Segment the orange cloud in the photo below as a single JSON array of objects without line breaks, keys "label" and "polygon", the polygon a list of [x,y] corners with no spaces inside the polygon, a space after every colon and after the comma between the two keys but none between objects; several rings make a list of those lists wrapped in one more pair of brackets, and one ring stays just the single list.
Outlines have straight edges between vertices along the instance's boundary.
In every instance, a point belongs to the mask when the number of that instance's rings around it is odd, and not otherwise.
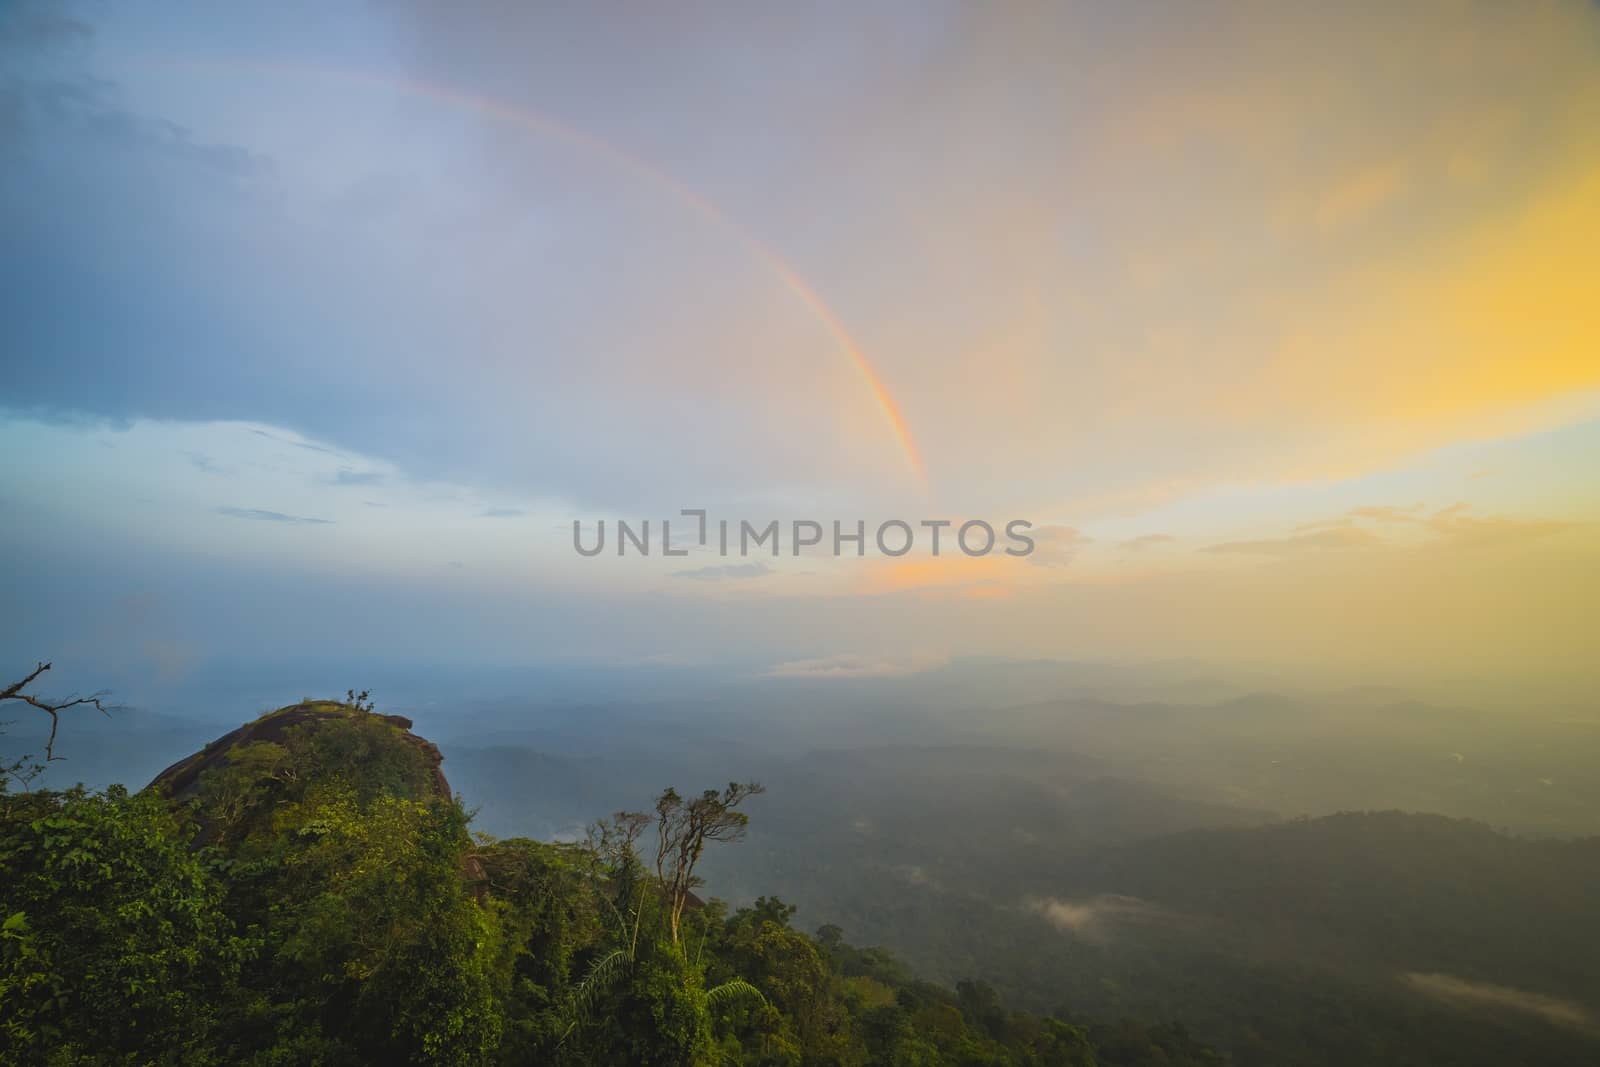
[{"label": "orange cloud", "polygon": [[1318,230],[1329,234],[1365,220],[1396,197],[1404,186],[1406,171],[1404,163],[1390,162],[1366,168],[1341,181],[1325,192],[1318,201],[1313,212],[1313,221]]},{"label": "orange cloud", "polygon": [[872,560],[866,565],[857,593],[870,596],[913,592],[945,598],[976,599],[996,599],[1012,595],[1011,585],[1022,579],[1021,558],[998,555],[971,557],[960,555],[941,555],[940,557],[915,560]]}]

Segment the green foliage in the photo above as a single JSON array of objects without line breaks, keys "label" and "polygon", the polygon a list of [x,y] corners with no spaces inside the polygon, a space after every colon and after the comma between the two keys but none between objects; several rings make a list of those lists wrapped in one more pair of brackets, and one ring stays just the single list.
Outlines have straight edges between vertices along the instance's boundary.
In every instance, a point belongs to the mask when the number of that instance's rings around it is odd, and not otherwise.
[{"label": "green foliage", "polygon": [[522,839],[480,842],[472,855],[483,867],[489,906],[501,935],[494,962],[494,981],[504,1020],[500,1055],[504,1062],[549,1062],[572,1026],[581,957],[600,943],[602,899],[587,888],[595,867],[592,854],[585,849]]},{"label": "green foliage", "polygon": [[311,790],[305,800],[276,813],[271,840],[253,843],[257,857],[236,867],[235,918],[260,934],[263,951],[244,977],[247,988],[277,1004],[277,1032],[306,1033],[320,1028],[364,1050],[381,1051],[386,1062],[475,1063],[498,1041],[499,1015],[491,994],[491,952],[496,933],[490,914],[472,899],[462,881],[460,861],[466,820],[458,805],[379,796],[362,805],[351,790],[336,786]]},{"label": "green foliage", "polygon": [[230,987],[243,954],[220,907],[221,891],[159,798],[113,788],[102,794],[73,791],[0,795],[0,914],[6,915],[0,946],[0,1061],[11,1063],[129,1062],[202,1063],[215,1061],[213,1041],[228,1001],[217,993]]}]

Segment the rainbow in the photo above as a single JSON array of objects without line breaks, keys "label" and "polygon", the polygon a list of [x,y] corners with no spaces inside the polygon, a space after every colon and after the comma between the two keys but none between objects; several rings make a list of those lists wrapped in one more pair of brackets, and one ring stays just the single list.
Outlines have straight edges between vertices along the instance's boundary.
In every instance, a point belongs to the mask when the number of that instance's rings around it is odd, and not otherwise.
[{"label": "rainbow", "polygon": [[923,489],[927,489],[927,471],[908,425],[883,380],[847,328],[811,285],[773,248],[697,192],[651,162],[594,135],[534,111],[513,107],[495,99],[470,94],[446,85],[284,61],[189,61],[177,65],[194,68],[255,69],[267,72],[305,74],[420,96],[447,103],[570,145],[668,191],[698,214],[726,229],[770,269],[809,310],[849,358],[889,428],[908,469]]}]

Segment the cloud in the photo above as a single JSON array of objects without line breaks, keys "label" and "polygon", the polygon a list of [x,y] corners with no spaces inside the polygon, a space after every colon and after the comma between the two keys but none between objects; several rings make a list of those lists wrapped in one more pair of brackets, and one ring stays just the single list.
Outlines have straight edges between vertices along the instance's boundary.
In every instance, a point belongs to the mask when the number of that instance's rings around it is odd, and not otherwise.
[{"label": "cloud", "polygon": [[1385,522],[1415,521],[1418,512],[1423,508],[1420,503],[1405,507],[1386,505],[1363,506],[1352,509],[1347,513],[1352,517]]},{"label": "cloud", "polygon": [[1374,531],[1359,524],[1358,520],[1393,526],[1408,526],[1425,535],[1424,543],[1439,548],[1464,549],[1511,546],[1594,524],[1563,520],[1513,517],[1505,515],[1471,515],[1467,503],[1456,503],[1427,515],[1420,504],[1407,507],[1372,505],[1353,508],[1342,517],[1301,524],[1287,537],[1233,540],[1201,548],[1201,552],[1286,557],[1305,553],[1371,547],[1388,543]]},{"label": "cloud", "polygon": [[1025,902],[1024,907],[1043,918],[1058,930],[1086,940],[1103,941],[1111,938],[1115,926],[1129,922],[1149,920],[1169,914],[1163,908],[1137,898],[1117,895],[1104,895],[1080,901],[1057,898],[1034,898]]},{"label": "cloud", "polygon": [[1150,547],[1175,541],[1176,539],[1173,535],[1158,533],[1135,537],[1118,542],[1120,547],[1137,551]]},{"label": "cloud", "polygon": [[335,473],[332,480],[333,484],[344,486],[369,486],[381,484],[385,479],[385,475],[380,472],[372,471],[356,471],[345,467]]},{"label": "cloud", "polygon": [[938,892],[943,891],[943,887],[938,879],[929,874],[926,868],[920,865],[910,864],[901,864],[890,867],[890,874],[914,887],[928,889]]},{"label": "cloud", "polygon": [[1576,1002],[1549,995],[1491,983],[1475,981],[1440,973],[1406,972],[1399,977],[1401,981],[1427,997],[1459,1007],[1472,1009],[1481,1008],[1500,1009],[1537,1017],[1555,1025],[1591,1032],[1600,1027],[1593,1013]]},{"label": "cloud", "polygon": [[0,19],[0,44],[31,49],[48,48],[73,44],[88,40],[94,33],[88,24],[54,9],[54,4],[20,2],[12,5]]},{"label": "cloud", "polygon": [[764,562],[753,562],[742,564],[710,565],[703,567],[672,572],[673,577],[684,578],[699,581],[715,581],[757,578],[774,573],[774,568]]},{"label": "cloud", "polygon": [[1294,526],[1291,532],[1297,534],[1310,531],[1318,531],[1341,528],[1347,528],[1356,525],[1355,520],[1348,517],[1339,517],[1339,518],[1319,520],[1311,522],[1298,524]]},{"label": "cloud", "polygon": [[272,440],[315,452],[332,455],[339,455],[337,451],[314,443],[277,434],[260,428],[252,428],[250,432],[256,435]]},{"label": "cloud", "polygon": [[311,517],[297,516],[264,509],[231,507],[220,507],[216,509],[218,514],[230,517],[287,524],[310,525],[331,525],[335,520]]},{"label": "cloud", "polygon": [[840,655],[828,657],[790,661],[776,664],[765,673],[768,678],[816,678],[829,679],[893,677],[924,672],[945,662],[942,657],[923,655],[902,658],[855,655]]},{"label": "cloud", "polygon": [[1354,527],[1339,526],[1277,538],[1229,541],[1205,547],[1200,550],[1208,553],[1277,556],[1289,556],[1309,552],[1367,547],[1381,543],[1380,539],[1371,532]]},{"label": "cloud", "polygon": [[194,451],[189,451],[185,454],[195,468],[209,474],[224,475],[228,473],[206,454]]},{"label": "cloud", "polygon": [[1316,228],[1324,233],[1332,233],[1364,221],[1397,196],[1404,187],[1406,167],[1400,163],[1390,162],[1365,168],[1336,183],[1320,197],[1312,215]]},{"label": "cloud", "polygon": [[1079,548],[1093,540],[1074,527],[1059,525],[1037,527],[1028,532],[1035,542],[1035,550],[1025,559],[1031,564],[1038,566],[1065,566],[1071,563]]},{"label": "cloud", "polygon": [[870,559],[860,569],[859,593],[867,596],[914,593],[921,597],[969,599],[1009,595],[1007,584],[1019,576],[1019,564],[1028,562],[1032,557],[1010,557],[998,549],[989,555],[977,557],[945,553],[936,558]]},{"label": "cloud", "polygon": [[271,174],[275,167],[271,158],[234,144],[201,140],[184,126],[162,118],[135,114],[121,106],[117,86],[79,63],[89,50],[74,47],[96,36],[94,28],[75,19],[41,11],[32,14],[0,15],[0,57],[23,69],[46,54],[61,62],[43,65],[34,62],[29,76],[12,80],[0,100],[8,105],[3,131],[8,139],[37,147],[72,142],[79,148],[90,146],[126,157],[141,156],[143,162],[165,162],[231,180],[260,178]]},{"label": "cloud", "polygon": [[1357,507],[1349,512],[1349,516],[1386,523],[1407,523],[1432,536],[1436,545],[1457,548],[1499,547],[1542,538],[1591,524],[1565,520],[1511,517],[1506,515],[1471,515],[1468,503],[1458,502],[1428,515],[1423,513],[1421,504],[1405,508],[1383,505]]},{"label": "cloud", "polygon": [[490,508],[481,512],[481,517],[490,518],[507,518],[520,517],[526,514],[524,510],[516,508]]},{"label": "cloud", "polygon": [[1429,518],[1418,520],[1420,525],[1450,547],[1465,548],[1496,547],[1526,542],[1592,524],[1561,520],[1517,518],[1503,515],[1475,516],[1464,514],[1467,505],[1459,504],[1442,510]]}]

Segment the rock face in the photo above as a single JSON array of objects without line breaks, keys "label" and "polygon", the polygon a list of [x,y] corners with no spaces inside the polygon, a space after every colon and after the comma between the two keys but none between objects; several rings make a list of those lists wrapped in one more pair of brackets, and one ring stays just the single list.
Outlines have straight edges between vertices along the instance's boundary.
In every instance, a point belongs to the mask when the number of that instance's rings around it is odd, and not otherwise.
[{"label": "rock face", "polygon": [[329,701],[311,701],[285,707],[266,714],[216,739],[198,752],[179,761],[160,773],[147,787],[180,803],[196,797],[203,772],[226,766],[230,754],[249,744],[260,742],[283,744],[288,738],[288,731],[302,727],[315,728],[316,723],[362,716],[394,727],[398,740],[417,749],[432,771],[434,794],[448,801],[453,795],[441,768],[443,756],[433,743],[410,732],[413,720],[397,715],[383,715],[359,710],[345,704]]}]

